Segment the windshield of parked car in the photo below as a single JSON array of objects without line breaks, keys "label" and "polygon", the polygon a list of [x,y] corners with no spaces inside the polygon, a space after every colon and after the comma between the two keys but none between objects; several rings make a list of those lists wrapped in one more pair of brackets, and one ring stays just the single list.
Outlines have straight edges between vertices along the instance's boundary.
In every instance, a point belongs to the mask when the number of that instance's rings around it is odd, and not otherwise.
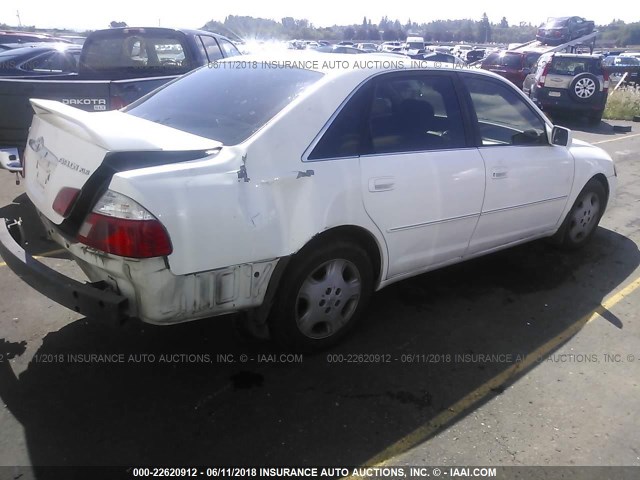
[{"label": "windshield of parked car", "polygon": [[204,67],[175,81],[132,104],[125,111],[130,114],[158,123],[197,135],[215,140],[227,145],[235,145],[245,140],[265,124],[306,89],[324,75],[319,72],[295,68],[272,68],[268,65],[257,64],[257,68],[233,68],[231,63],[219,62],[216,68]]}]

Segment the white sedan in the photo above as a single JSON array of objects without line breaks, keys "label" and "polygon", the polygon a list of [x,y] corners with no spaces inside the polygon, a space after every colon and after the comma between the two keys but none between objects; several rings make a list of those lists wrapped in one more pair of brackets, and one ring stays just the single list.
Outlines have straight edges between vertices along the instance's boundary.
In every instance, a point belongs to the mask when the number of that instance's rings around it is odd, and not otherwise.
[{"label": "white sedan", "polygon": [[553,126],[533,103],[508,81],[486,71],[444,68],[384,57],[306,55],[282,57],[244,57],[204,67],[157,90],[122,111],[89,113],[52,101],[32,100],[35,115],[25,153],[26,190],[51,237],[70,252],[92,283],[82,284],[54,272],[27,255],[4,228],[0,228],[0,251],[6,262],[29,283],[62,304],[89,316],[134,317],[155,324],[169,324],[241,311],[253,332],[267,332],[285,348],[307,351],[325,348],[342,338],[364,314],[373,291],[421,273],[546,236],[567,248],[579,248],[590,239],[617,185],[613,161],[603,150],[572,138],[570,130]]}]

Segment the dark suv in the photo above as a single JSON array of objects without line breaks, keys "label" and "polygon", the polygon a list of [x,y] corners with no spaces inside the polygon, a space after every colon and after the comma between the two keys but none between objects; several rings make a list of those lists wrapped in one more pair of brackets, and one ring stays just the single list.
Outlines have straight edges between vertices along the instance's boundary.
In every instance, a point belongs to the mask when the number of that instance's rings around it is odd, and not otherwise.
[{"label": "dark suv", "polygon": [[492,53],[482,61],[481,68],[498,74],[506,78],[521,89],[525,78],[530,72],[532,67],[536,62],[541,54],[537,52],[526,52],[504,51],[505,52]]},{"label": "dark suv", "polygon": [[523,86],[524,92],[543,110],[548,112],[559,111],[579,112],[585,115],[590,123],[598,124],[601,120],[607,99],[609,80],[607,73],[603,68],[600,56],[594,55],[555,53],[547,53],[540,57],[531,74],[526,77]]}]

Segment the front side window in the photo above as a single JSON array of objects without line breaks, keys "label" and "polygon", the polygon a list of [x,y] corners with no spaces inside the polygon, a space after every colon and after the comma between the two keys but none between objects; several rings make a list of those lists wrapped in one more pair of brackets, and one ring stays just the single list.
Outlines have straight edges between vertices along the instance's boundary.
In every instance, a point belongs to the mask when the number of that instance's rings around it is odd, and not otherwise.
[{"label": "front side window", "polygon": [[545,123],[530,107],[523,98],[508,86],[492,79],[476,78],[476,76],[464,75],[463,80],[469,92],[473,106],[476,112],[478,128],[483,146],[506,145],[547,145]]},{"label": "front side window", "polygon": [[224,39],[218,39],[218,41],[224,53],[225,57],[232,57],[240,55],[240,53],[236,46],[230,42]]}]

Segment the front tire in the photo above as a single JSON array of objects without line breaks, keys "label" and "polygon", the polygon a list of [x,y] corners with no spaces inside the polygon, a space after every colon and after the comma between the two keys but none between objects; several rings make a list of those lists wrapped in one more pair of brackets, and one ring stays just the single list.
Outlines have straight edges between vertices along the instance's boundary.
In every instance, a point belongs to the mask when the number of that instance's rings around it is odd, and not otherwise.
[{"label": "front tire", "polygon": [[281,347],[293,351],[308,352],[322,350],[336,343],[351,331],[368,304],[373,290],[373,270],[371,261],[364,249],[352,243],[340,240],[328,242],[316,248],[312,246],[305,248],[294,257],[281,282],[274,307],[269,320],[269,326],[272,337]]},{"label": "front tire", "polygon": [[606,205],[606,193],[602,183],[592,178],[585,186],[578,196],[572,208],[565,219],[560,229],[556,235],[559,245],[565,249],[574,250],[582,247],[591,239],[602,216]]}]

